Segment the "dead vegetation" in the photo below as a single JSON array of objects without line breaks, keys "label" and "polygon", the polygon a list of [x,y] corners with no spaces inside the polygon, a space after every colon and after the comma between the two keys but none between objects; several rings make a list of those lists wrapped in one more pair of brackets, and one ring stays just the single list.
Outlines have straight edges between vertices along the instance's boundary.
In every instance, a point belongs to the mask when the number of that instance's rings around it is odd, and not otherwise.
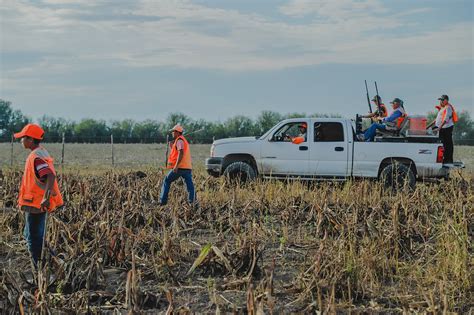
[{"label": "dead vegetation", "polygon": [[40,274],[42,286],[36,291],[25,244],[22,238],[23,214],[13,209],[20,175],[19,171],[4,171],[0,177],[1,195],[0,294],[0,309],[12,314],[36,310],[41,312],[144,313],[187,313],[191,312],[271,314],[320,311],[330,313],[338,311],[394,313],[413,312],[443,313],[450,312],[465,313],[472,309],[473,280],[473,183],[458,178],[441,185],[418,184],[415,192],[409,195],[384,193],[380,185],[367,181],[342,184],[324,183],[312,185],[296,182],[261,181],[244,186],[229,186],[221,179],[209,179],[199,170],[195,178],[200,205],[197,209],[186,205],[184,187],[177,185],[170,199],[169,206],[162,208],[157,205],[163,174],[150,170],[128,173],[117,171],[91,175],[65,174],[60,180],[67,206],[49,217],[47,240],[50,249],[46,268]]}]

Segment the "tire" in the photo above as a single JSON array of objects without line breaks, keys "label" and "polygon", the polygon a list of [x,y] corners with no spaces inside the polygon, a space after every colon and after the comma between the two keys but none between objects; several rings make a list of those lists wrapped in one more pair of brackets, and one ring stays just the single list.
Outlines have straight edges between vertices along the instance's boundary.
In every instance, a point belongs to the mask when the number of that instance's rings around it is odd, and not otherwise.
[{"label": "tire", "polygon": [[385,188],[389,189],[393,192],[402,191],[406,189],[410,191],[414,191],[416,184],[416,179],[414,174],[410,167],[398,162],[394,162],[388,165],[383,168],[380,175],[380,179],[383,184]]},{"label": "tire", "polygon": [[239,181],[245,183],[243,182],[253,181],[256,177],[257,175],[255,170],[252,166],[245,162],[240,161],[238,162],[234,162],[228,165],[225,169],[223,175],[227,178],[233,181]]}]

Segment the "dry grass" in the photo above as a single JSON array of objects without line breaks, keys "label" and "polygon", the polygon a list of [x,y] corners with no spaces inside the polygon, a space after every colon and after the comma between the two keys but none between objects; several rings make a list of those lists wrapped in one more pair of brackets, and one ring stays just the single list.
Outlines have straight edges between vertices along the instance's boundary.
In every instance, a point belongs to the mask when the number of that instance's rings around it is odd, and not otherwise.
[{"label": "dry grass", "polygon": [[[44,296],[36,306],[43,311],[59,312],[161,312],[246,313],[333,312],[340,311],[394,313],[426,312],[431,313],[452,312],[465,313],[472,309],[473,280],[473,182],[458,177],[441,185],[418,184],[415,193],[391,195],[385,193],[377,183],[366,181],[342,184],[324,183],[308,186],[300,182],[259,181],[243,187],[229,187],[223,179],[208,178],[200,167],[194,176],[201,207],[193,209],[185,204],[185,191],[183,185],[174,185],[169,206],[163,208],[156,205],[163,173],[145,168],[142,173],[115,170],[82,175],[70,171],[60,178],[67,206],[50,217],[47,239],[50,246],[65,257],[65,263],[60,269],[52,258],[54,282],[43,287]],[[31,312],[35,303],[31,287],[22,277],[28,275],[29,259],[21,234],[23,215],[16,210],[4,210],[1,216],[0,273],[0,309],[9,309],[13,313],[19,312],[20,306]],[[13,207],[20,172],[5,171],[1,177],[1,207]],[[202,260],[191,273],[191,267],[201,253]]]},{"label": "dry grass", "polygon": [[[118,167],[154,167],[164,165],[165,148],[163,144],[115,144],[115,162]],[[111,148],[109,144],[66,144],[65,151],[65,164],[68,168],[79,166],[84,167],[91,170],[107,168],[111,167]],[[455,160],[463,160],[467,167],[470,172],[474,172],[474,146],[456,146],[454,153]],[[210,145],[192,145],[193,160],[197,166],[203,166],[205,158],[209,157]],[[0,167],[9,166],[11,158],[11,145],[8,143],[0,143]],[[22,166],[26,157],[28,152],[23,149],[19,143],[15,143],[13,153],[15,166]],[[45,146],[55,158],[57,165],[61,160],[61,144],[45,144]]]}]

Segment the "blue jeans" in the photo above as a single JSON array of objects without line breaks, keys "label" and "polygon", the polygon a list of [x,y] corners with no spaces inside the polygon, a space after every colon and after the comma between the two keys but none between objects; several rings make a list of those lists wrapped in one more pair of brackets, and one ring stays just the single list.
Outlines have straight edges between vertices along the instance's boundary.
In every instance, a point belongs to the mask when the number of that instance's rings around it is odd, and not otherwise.
[{"label": "blue jeans", "polygon": [[25,225],[23,234],[27,242],[28,248],[33,260],[35,267],[37,267],[38,260],[41,258],[41,254],[43,245],[43,240],[45,233],[45,229],[47,214],[46,212],[36,214],[27,212],[25,212]]},{"label": "blue jeans", "polygon": [[178,173],[174,173],[172,169],[165,178],[162,187],[160,197],[160,204],[163,205],[167,204],[169,191],[172,182],[173,182],[181,177],[184,179],[187,188],[188,194],[188,200],[190,204],[194,203],[195,199],[195,190],[194,185],[192,179],[192,170],[188,169],[178,169]]},{"label": "blue jeans", "polygon": [[366,142],[374,141],[375,136],[376,134],[376,130],[385,130],[386,128],[387,127],[383,124],[377,123],[373,123],[364,133],[364,138]]}]

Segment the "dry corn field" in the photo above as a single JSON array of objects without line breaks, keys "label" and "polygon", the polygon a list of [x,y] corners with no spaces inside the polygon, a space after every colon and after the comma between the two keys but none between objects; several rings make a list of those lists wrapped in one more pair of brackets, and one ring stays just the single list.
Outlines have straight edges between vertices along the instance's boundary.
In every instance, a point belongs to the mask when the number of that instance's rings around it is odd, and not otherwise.
[{"label": "dry corn field", "polygon": [[40,288],[36,288],[22,231],[24,220],[23,214],[14,209],[21,172],[5,168],[0,175],[1,240],[0,247],[0,309],[7,314],[29,313],[34,311],[46,313],[165,314],[211,313],[262,314],[305,313],[468,313],[474,310],[473,242],[474,221],[473,174],[468,170],[456,174],[451,181],[438,184],[418,183],[415,191],[408,194],[388,194],[377,182],[359,181],[340,184],[327,182],[310,185],[300,182],[260,181],[240,186],[207,176],[200,166],[194,176],[200,207],[187,206],[185,186],[179,181],[171,189],[169,205],[161,208],[157,203],[164,174],[159,169],[143,167],[132,171],[120,169],[80,172],[72,168],[60,174],[59,178],[66,205],[49,217],[47,232],[47,266],[39,275]]}]

